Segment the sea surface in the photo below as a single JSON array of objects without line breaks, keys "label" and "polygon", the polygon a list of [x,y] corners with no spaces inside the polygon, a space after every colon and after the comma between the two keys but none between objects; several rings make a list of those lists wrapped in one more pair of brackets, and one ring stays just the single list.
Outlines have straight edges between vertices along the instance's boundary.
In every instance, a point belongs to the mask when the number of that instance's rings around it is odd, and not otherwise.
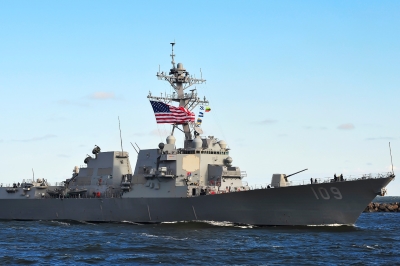
[{"label": "sea surface", "polygon": [[154,264],[173,265],[177,264],[184,265],[400,265],[400,213],[363,213],[354,226],[275,226],[266,227],[240,226],[225,222],[182,222],[142,225],[129,222],[117,223],[98,223],[46,221],[0,221],[0,265],[150,265]]}]

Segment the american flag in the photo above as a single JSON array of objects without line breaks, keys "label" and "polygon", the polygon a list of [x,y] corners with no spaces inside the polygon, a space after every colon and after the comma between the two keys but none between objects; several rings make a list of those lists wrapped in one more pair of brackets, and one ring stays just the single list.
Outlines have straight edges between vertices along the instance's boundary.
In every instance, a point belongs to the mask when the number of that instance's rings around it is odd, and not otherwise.
[{"label": "american flag", "polygon": [[195,120],[195,114],[186,109],[182,107],[177,107],[166,104],[162,102],[154,101],[150,101],[151,104],[154,112],[157,123],[162,123],[183,124],[196,121]]}]

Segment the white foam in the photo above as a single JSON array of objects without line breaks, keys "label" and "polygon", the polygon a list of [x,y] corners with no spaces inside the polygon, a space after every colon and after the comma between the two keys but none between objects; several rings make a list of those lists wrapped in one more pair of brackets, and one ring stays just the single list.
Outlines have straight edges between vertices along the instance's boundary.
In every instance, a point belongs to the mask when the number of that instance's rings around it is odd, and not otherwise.
[{"label": "white foam", "polygon": [[77,221],[84,224],[93,225],[97,225],[97,224],[84,221]]},{"label": "white foam", "polygon": [[255,226],[251,225],[237,225],[231,222],[225,221],[211,221],[201,220],[196,222],[201,222],[209,224],[214,226],[227,227],[247,228],[252,228]]},{"label": "white foam", "polygon": [[154,238],[158,238],[170,240],[184,241],[188,239],[187,237],[185,238],[178,238],[171,236],[166,235],[162,235],[158,236],[145,233],[141,233],[140,235],[149,237]]},{"label": "white foam", "polygon": [[66,226],[70,226],[70,223],[58,221],[52,221],[50,222],[55,223]]},{"label": "white foam", "polygon": [[[199,220],[191,221],[191,222],[195,222],[206,223],[214,226],[227,227],[247,228],[253,228],[257,226],[243,224],[239,225],[235,224],[231,222],[225,221],[217,221]],[[186,223],[190,223],[187,221],[169,221],[167,222],[161,222],[161,224],[169,224]]]},{"label": "white foam", "polygon": [[308,225],[306,226],[315,227],[325,227],[323,226],[331,227],[346,226],[354,226],[354,224],[338,224],[334,223],[336,224],[326,224],[312,225]]},{"label": "white foam", "polygon": [[155,238],[158,238],[158,236],[145,233],[140,234],[143,236]]},{"label": "white foam", "polygon": [[142,224],[130,221],[129,221],[124,220],[120,222],[123,223],[127,223],[137,225],[142,225]]},{"label": "white foam", "polygon": [[189,238],[177,238],[170,236],[162,236],[164,237],[160,237],[162,238],[170,240],[184,241],[188,239]]},{"label": "white foam", "polygon": [[226,227],[230,227],[234,226],[234,224],[230,222],[226,221],[220,221],[222,222],[216,221],[199,221],[197,222],[202,222],[207,223],[211,225],[218,226]]}]

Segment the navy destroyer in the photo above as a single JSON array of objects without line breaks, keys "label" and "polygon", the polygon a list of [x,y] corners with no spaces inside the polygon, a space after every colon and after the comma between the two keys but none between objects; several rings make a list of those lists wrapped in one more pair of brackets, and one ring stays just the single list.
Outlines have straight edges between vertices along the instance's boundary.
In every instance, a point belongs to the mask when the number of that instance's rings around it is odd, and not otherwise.
[{"label": "navy destroyer", "polygon": [[[307,184],[295,184],[290,179],[291,175],[281,174],[272,174],[271,182],[261,187],[251,187],[243,179],[247,176],[239,167],[234,165],[226,142],[213,136],[204,137],[201,127],[203,110],[199,111],[198,119],[192,111],[196,108],[207,110],[208,102],[205,97],[199,98],[196,88],[185,92],[192,85],[204,83],[204,78],[197,79],[191,76],[181,63],[175,63],[174,44],[172,42],[172,67],[168,73],[157,72],[158,79],[166,81],[171,85],[175,92],[171,95],[152,96],[151,92],[148,96],[157,122],[171,124],[173,129],[164,143],[156,144],[152,149],[140,149],[132,145],[137,153],[136,167],[132,168],[128,152],[121,150],[104,152],[96,145],[92,151],[93,155],[84,159],[85,167],[75,167],[71,178],[59,183],[50,185],[45,179],[32,179],[0,187],[0,219],[33,220],[71,220],[101,222],[116,222],[129,221],[139,223],[154,223],[178,221],[227,221],[239,224],[268,225],[297,225],[354,224],[367,205],[378,195],[382,195],[386,187],[395,177],[393,172],[381,175],[366,175],[355,178],[339,177],[313,180]],[[177,133],[185,135],[183,145],[177,147],[175,135]]]}]

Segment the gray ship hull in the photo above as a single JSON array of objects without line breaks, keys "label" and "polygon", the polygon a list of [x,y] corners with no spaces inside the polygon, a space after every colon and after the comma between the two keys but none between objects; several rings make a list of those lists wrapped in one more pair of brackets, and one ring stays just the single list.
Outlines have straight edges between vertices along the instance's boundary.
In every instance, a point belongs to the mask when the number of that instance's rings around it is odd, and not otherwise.
[{"label": "gray ship hull", "polygon": [[334,224],[354,224],[359,216],[365,208],[393,178],[383,178],[327,183],[245,191],[185,198],[70,198],[60,199],[49,198],[37,199],[0,199],[0,219],[27,220],[69,220],[103,222],[115,222],[130,221],[140,223],[153,223],[177,221],[207,220],[212,221],[229,221],[234,223],[262,225],[311,225]]}]

